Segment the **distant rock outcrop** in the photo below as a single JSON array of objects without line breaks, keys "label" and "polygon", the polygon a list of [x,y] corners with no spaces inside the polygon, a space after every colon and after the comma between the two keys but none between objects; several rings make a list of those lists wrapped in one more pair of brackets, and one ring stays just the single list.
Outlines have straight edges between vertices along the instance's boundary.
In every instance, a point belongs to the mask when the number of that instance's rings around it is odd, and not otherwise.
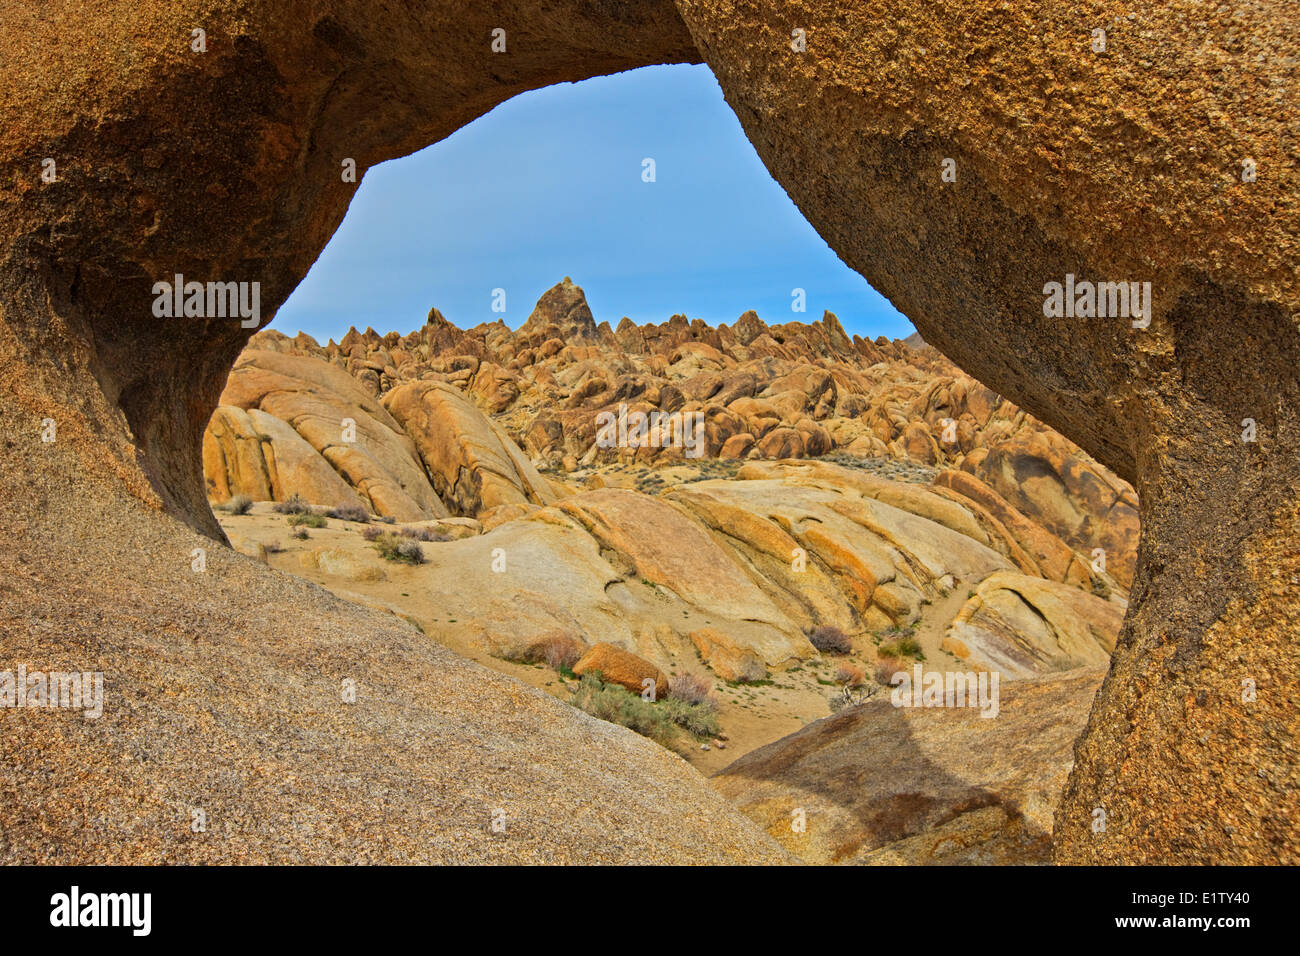
[{"label": "distant rock outcrop", "polygon": [[[1137,542],[1137,501],[1132,489],[1055,432],[965,375],[931,348],[918,352],[902,342],[848,336],[832,312],[814,323],[768,326],[753,311],[716,328],[678,316],[661,325],[620,322],[619,333],[601,337],[582,290],[567,277],[542,296],[527,323],[513,332],[498,321],[461,331],[434,309],[426,326],[406,336],[350,330],[338,344],[319,345],[305,334],[292,339],[272,330],[255,335],[249,349],[314,357],[346,370],[390,411],[409,407],[412,382],[450,409],[455,391],[428,392],[430,381],[456,386],[537,465],[568,470],[620,459],[662,464],[706,457],[753,459],[816,458],[841,452],[855,457],[884,457],[967,472],[997,492],[999,516],[1012,524],[1036,563],[1026,571],[1076,583],[1089,581],[1093,548],[1106,551],[1105,570],[1126,589],[1132,581]],[[697,416],[699,443],[693,450],[684,442],[598,443],[598,417],[625,414]],[[407,429],[412,440],[425,448],[427,464],[458,453],[439,449],[441,431],[429,425]],[[509,485],[539,487],[520,459],[505,467]],[[446,464],[429,471],[438,492],[456,513],[474,513],[448,499]],[[522,493],[521,500],[542,502],[546,493]]]}]

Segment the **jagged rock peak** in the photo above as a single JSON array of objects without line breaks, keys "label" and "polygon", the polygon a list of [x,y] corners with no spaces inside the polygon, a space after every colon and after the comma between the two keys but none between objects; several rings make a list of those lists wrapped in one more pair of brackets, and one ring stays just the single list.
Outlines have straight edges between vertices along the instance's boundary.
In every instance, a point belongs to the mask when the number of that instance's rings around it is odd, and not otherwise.
[{"label": "jagged rock peak", "polygon": [[562,339],[595,339],[599,337],[595,320],[586,300],[582,288],[574,283],[567,275],[562,281],[545,292],[538,301],[533,311],[519,331],[525,333],[543,329],[551,325],[559,326]]}]

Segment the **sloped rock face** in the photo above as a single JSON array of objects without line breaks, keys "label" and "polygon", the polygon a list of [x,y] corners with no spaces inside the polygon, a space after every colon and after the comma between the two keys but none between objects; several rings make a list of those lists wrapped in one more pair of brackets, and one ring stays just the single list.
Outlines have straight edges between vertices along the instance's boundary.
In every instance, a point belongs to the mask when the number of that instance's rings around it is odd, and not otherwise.
[{"label": "sloped rock face", "polygon": [[[0,657],[53,669],[103,671],[106,703],[98,722],[70,712],[4,709],[0,721],[0,861],[33,863],[286,862],[780,862],[787,857],[671,753],[458,658],[387,614],[360,609],[217,545],[201,469],[201,436],[248,334],[237,319],[155,318],[151,284],[181,273],[193,281],[259,281],[263,323],[305,272],[341,218],[356,185],[340,180],[341,161],[354,157],[358,170],[441,138],[512,94],[540,85],[696,55],[670,4],[517,6],[435,5],[382,9],[364,2],[103,4],[29,4],[0,1],[0,370]],[[491,53],[492,28],[507,28],[512,55]],[[58,182],[41,183],[42,158],[56,159]],[[193,28],[206,30],[207,53],[191,51]],[[354,677],[358,703],[342,700],[341,683]],[[505,810],[505,834],[491,832],[493,808]],[[192,830],[195,809],[206,813],[207,833]]]},{"label": "sloped rock face", "polygon": [[[1293,373],[1300,355],[1300,204],[1291,117],[1296,114],[1294,14],[1283,0],[1256,4],[1246,30],[1232,7],[1179,0],[1112,19],[1078,2],[926,4],[904,0],[883,7],[817,2],[792,10],[766,0],[679,0],[679,9],[760,156],[827,242],[913,320],[921,336],[986,384],[1059,430],[1135,486],[1142,504],[1142,534],[1129,617],[1087,730],[1055,830],[1058,862],[1293,862],[1300,851],[1300,714],[1283,689],[1300,681],[1300,548],[1300,379]],[[1044,309],[1047,283],[1067,280],[1151,282],[1150,325],[1135,329],[1130,316]],[[1108,813],[1104,834],[1090,827],[1097,806]],[[1257,441],[1241,440],[1247,417],[1258,424]],[[1091,50],[1096,28],[1106,30],[1106,52]],[[791,49],[794,29],[804,30],[806,50]],[[1243,701],[1243,685],[1270,689]]]},{"label": "sloped rock face", "polygon": [[[808,635],[819,626],[835,626],[868,662],[885,634],[916,626],[933,630],[935,653],[946,629],[955,632],[948,646],[963,669],[1000,670],[1003,680],[1104,663],[1119,629],[1122,599],[1109,604],[1077,586],[1012,571],[1015,539],[981,523],[976,512],[931,486],[885,480],[825,462],[753,463],[734,478],[689,481],[653,497],[633,490],[606,488],[574,493],[550,506],[518,513],[427,549],[425,563],[411,570],[411,589],[475,635],[476,646],[498,657],[522,659],[555,640],[580,651],[598,643],[641,657],[668,673],[682,657],[699,660],[721,678],[754,680],[819,656]],[[959,598],[939,610],[950,591]],[[962,609],[960,597],[970,590],[972,597]]]},{"label": "sloped rock face", "polygon": [[[222,405],[259,412],[286,425],[315,451],[320,461],[307,460],[313,472],[320,473],[322,465],[343,480],[352,492],[340,497],[310,497],[306,500],[332,506],[360,497],[373,512],[406,521],[449,514],[431,483],[410,436],[384,406],[365,393],[353,377],[330,365],[303,356],[246,350],[239,359],[222,394]],[[293,442],[282,428],[269,427],[271,454],[275,461],[286,452],[299,461],[306,457],[300,444]],[[321,475],[321,494],[337,489]],[[215,470],[212,477],[213,490],[224,481]],[[213,463],[232,460],[229,455]],[[283,439],[277,443],[273,437],[278,433]],[[220,448],[219,436],[212,434]]]},{"label": "sloped rock face", "polygon": [[405,385],[385,395],[384,403],[416,444],[420,457],[442,500],[454,508],[457,514],[472,515],[504,505],[547,504],[556,499],[553,490],[509,438],[475,408],[455,386],[435,382]]},{"label": "sloped rock face", "polygon": [[798,732],[741,757],[713,778],[720,791],[789,851],[807,863],[882,864],[1042,864],[1050,860],[1054,811],[1071,764],[1072,747],[1104,671],[1081,669],[1067,674],[999,686],[997,717],[981,717],[979,707],[895,707],[886,696],[812,724]]},{"label": "sloped rock face", "polygon": [[221,406],[214,415],[204,436],[204,468],[210,499],[224,501],[237,494],[243,494],[255,500],[285,500],[296,495],[309,502],[323,502],[335,507],[347,504],[363,506],[363,502],[346,480],[290,425],[258,409],[245,410],[237,407]]},{"label": "sloped rock face", "polygon": [[1013,573],[997,572],[984,579],[952,623],[942,645],[944,649],[982,669],[999,672],[1004,679],[1068,670],[1084,665],[1104,666],[1109,660],[1124,612],[1117,605],[1071,587]]},{"label": "sloped rock face", "polygon": [[[1129,618],[1084,737],[1055,831],[1058,861],[1295,861],[1300,803],[1297,712],[1286,689],[1300,684],[1296,586],[1300,581],[1300,421],[1297,163],[1290,145],[1295,104],[1293,15],[1284,0],[1262,0],[1244,29],[1232,9],[1179,0],[1109,23],[1107,54],[1089,52],[1094,12],[1075,2],[852,5],[816,1],[799,12],[766,0],[683,0],[670,4],[558,4],[539,16],[533,3],[385,8],[341,0],[289,6],[228,1],[96,6],[93,20],[78,20],[68,3],[39,8],[4,0],[0,38],[0,158],[11,173],[0,192],[0,421],[4,441],[1,531],[48,529],[45,556],[84,538],[84,519],[41,500],[56,489],[100,510],[128,495],[219,538],[204,496],[200,439],[248,330],[228,318],[157,319],[153,285],[166,277],[260,283],[263,321],[288,294],[339,222],[355,187],[339,177],[346,158],[362,169],[440,139],[510,95],[537,86],[658,62],[707,59],[761,157],[830,244],[914,320],[923,338],[1136,485],[1144,522]],[[1042,289],[1069,276],[1153,284],[1151,323],[1044,315]],[[58,455],[38,441],[43,419],[59,423]],[[512,54],[491,53],[492,30],[505,23]],[[780,340],[759,334],[749,344],[779,356]],[[56,160],[57,181],[39,181],[43,158]],[[1104,835],[1090,828],[1096,806],[1108,811]],[[55,466],[69,470],[43,484],[29,477]],[[1257,441],[1241,441],[1244,418],[1259,424]],[[206,31],[206,53],[190,46],[196,23]],[[789,46],[796,26],[809,40],[802,54]],[[941,179],[945,159],[955,160],[956,181]],[[1243,183],[1243,159],[1261,174]]]}]

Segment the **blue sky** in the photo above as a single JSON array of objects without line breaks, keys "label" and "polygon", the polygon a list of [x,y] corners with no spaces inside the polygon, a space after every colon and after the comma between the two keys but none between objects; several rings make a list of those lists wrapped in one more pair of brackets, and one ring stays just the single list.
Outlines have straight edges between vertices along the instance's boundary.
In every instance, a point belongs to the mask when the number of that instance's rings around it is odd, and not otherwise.
[{"label": "blue sky", "polygon": [[[715,324],[732,321],[749,308],[771,323],[818,320],[826,308],[836,313],[849,333],[904,337],[912,325],[826,245],[763,166],[706,66],[656,66],[521,94],[431,147],[368,170],[343,222],[309,273],[279,311],[271,326],[291,335],[302,329],[322,341],[340,338],[350,326],[405,333],[421,326],[433,305],[460,328],[502,318],[513,328],[524,322],[541,293],[567,275],[583,288],[597,321],[663,322],[677,312]],[[806,291],[806,313],[792,312],[792,289]],[[504,288],[506,312],[492,312],[492,293]],[[656,181],[642,181],[643,159],[654,158]]]}]

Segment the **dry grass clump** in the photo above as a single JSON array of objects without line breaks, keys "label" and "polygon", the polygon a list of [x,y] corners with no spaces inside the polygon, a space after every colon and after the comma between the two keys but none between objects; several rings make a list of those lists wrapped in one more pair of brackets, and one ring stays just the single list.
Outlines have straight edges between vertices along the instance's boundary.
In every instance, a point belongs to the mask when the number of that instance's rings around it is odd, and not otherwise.
[{"label": "dry grass clump", "polygon": [[370,518],[369,514],[364,507],[356,503],[345,503],[330,509],[327,513],[328,517],[340,520],[362,523],[368,523]]},{"label": "dry grass clump", "polygon": [[826,653],[849,654],[853,649],[852,642],[848,635],[838,628],[830,625],[821,625],[808,633],[809,640],[819,652]]}]

